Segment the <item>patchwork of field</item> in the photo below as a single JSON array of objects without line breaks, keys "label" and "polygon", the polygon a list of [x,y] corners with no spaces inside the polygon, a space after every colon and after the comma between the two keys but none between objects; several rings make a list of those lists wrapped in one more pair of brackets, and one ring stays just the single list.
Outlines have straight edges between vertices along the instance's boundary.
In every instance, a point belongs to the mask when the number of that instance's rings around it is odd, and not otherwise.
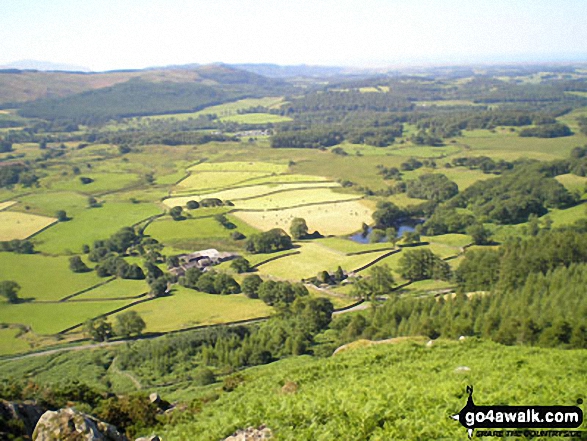
[{"label": "patchwork of field", "polygon": [[16,239],[24,239],[29,237],[35,233],[49,226],[57,221],[55,218],[10,211],[0,211],[0,241],[6,241]]},{"label": "patchwork of field", "polygon": [[340,187],[339,184],[332,182],[318,182],[316,183],[300,183],[278,184],[269,184],[253,185],[228,189],[215,192],[198,195],[170,198],[163,201],[164,204],[169,207],[178,206],[185,206],[189,200],[199,201],[206,198],[217,198],[224,201],[228,200],[235,202],[244,199],[256,198],[271,194],[300,189],[317,188]]},{"label": "patchwork of field", "polygon": [[132,307],[128,310],[135,310],[147,323],[146,332],[162,332],[187,328],[192,326],[221,323],[239,320],[245,320],[270,315],[272,309],[260,300],[249,299],[242,294],[234,295],[218,295],[208,294],[192,290],[179,286],[175,286],[170,296],[161,297]]},{"label": "patchwork of field", "polygon": [[313,204],[323,204],[322,207],[327,207],[329,202],[337,202],[361,199],[360,195],[353,194],[337,193],[328,188],[324,189],[318,188],[311,188],[309,189],[302,189],[280,192],[281,193],[267,195],[260,197],[237,201],[235,203],[235,208],[246,210],[272,210],[292,207]]},{"label": "patchwork of field", "polygon": [[198,193],[203,191],[219,189],[229,187],[246,182],[255,178],[265,177],[269,174],[265,172],[237,171],[198,171],[200,172],[191,174],[186,178],[179,182],[175,187],[173,193],[178,194],[190,192]]},{"label": "patchwork of field", "polygon": [[325,204],[305,206],[272,211],[237,211],[233,215],[263,232],[273,228],[281,228],[288,232],[292,219],[299,217],[304,218],[307,222],[310,232],[317,231],[324,235],[339,235],[351,233],[360,229],[362,224],[372,222],[372,209],[363,201],[355,200],[351,201],[337,202]]}]

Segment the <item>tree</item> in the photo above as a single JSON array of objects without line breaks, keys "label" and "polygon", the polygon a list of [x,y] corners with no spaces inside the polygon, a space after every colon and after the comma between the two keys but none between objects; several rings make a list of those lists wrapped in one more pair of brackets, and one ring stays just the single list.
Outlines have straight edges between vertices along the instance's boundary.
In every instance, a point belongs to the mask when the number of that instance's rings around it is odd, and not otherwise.
[{"label": "tree", "polygon": [[355,285],[354,290],[356,295],[368,299],[374,300],[381,295],[388,294],[392,291],[395,281],[390,268],[387,264],[384,264],[371,269],[369,277],[359,280]]},{"label": "tree", "polygon": [[394,204],[390,202],[386,201],[381,201],[377,203],[376,210],[372,216],[377,228],[383,228],[383,229],[394,226],[405,214],[401,209]]},{"label": "tree", "polygon": [[392,243],[394,247],[399,239],[397,236],[397,229],[394,227],[387,227],[385,231],[386,236],[388,241]]},{"label": "tree", "polygon": [[183,209],[181,206],[176,206],[172,208],[171,208],[169,213],[173,219],[173,220],[178,221],[183,219],[182,215]]},{"label": "tree", "polygon": [[346,278],[344,271],[341,266],[338,266],[337,269],[334,274],[334,280],[338,283],[339,283]]},{"label": "tree", "polygon": [[221,273],[217,273],[214,278],[214,292],[220,294],[236,294],[241,292],[240,286],[233,277],[227,274]]},{"label": "tree", "polygon": [[305,238],[308,234],[308,227],[305,219],[301,218],[294,218],[291,223],[290,232],[293,238],[297,240]]},{"label": "tree", "polygon": [[163,277],[158,277],[160,278],[155,279],[149,284],[150,288],[150,292],[152,296],[157,297],[163,296],[167,291],[167,280]]},{"label": "tree", "polygon": [[403,278],[414,281],[429,279],[442,280],[448,280],[451,275],[450,265],[428,249],[418,249],[406,251],[399,260],[399,271]]},{"label": "tree", "polygon": [[136,311],[130,311],[119,314],[116,318],[116,323],[115,328],[116,334],[124,338],[132,337],[130,336],[134,335],[141,335],[142,331],[145,329],[146,325],[144,321]]},{"label": "tree", "polygon": [[56,216],[59,222],[63,222],[69,220],[66,211],[62,210],[58,210],[56,213]]},{"label": "tree", "polygon": [[88,206],[91,208],[99,207],[100,205],[95,197],[90,196],[89,198],[88,196]]},{"label": "tree", "polygon": [[190,210],[196,209],[200,207],[200,205],[197,201],[191,200],[187,202],[186,207]]},{"label": "tree", "polygon": [[252,269],[251,268],[250,262],[246,259],[242,257],[239,257],[231,262],[231,268],[235,270],[238,274],[248,272]]},{"label": "tree", "polygon": [[19,302],[18,292],[21,288],[19,284],[13,281],[2,281],[0,284],[0,296],[5,297],[8,302],[14,304]]},{"label": "tree", "polygon": [[247,297],[252,298],[258,298],[258,291],[259,287],[263,282],[262,278],[258,274],[254,274],[246,276],[243,280],[241,287],[242,291]]},{"label": "tree", "polygon": [[82,273],[90,271],[90,269],[83,261],[80,256],[72,256],[69,260],[69,269],[75,273]]},{"label": "tree", "polygon": [[377,228],[373,228],[375,229],[372,229],[371,234],[369,239],[370,243],[378,243],[382,241],[385,237],[385,232],[382,230]]},{"label": "tree", "polygon": [[484,227],[482,223],[477,223],[467,228],[467,232],[472,238],[473,242],[477,245],[486,245],[491,243],[492,232]]},{"label": "tree", "polygon": [[197,289],[197,283],[200,277],[203,273],[199,268],[195,267],[188,269],[185,273],[183,278],[180,280],[180,284],[185,287],[192,289]]},{"label": "tree", "polygon": [[100,318],[87,320],[84,325],[84,332],[90,336],[93,340],[101,342],[106,341],[113,336],[112,326],[105,318],[101,317]]}]

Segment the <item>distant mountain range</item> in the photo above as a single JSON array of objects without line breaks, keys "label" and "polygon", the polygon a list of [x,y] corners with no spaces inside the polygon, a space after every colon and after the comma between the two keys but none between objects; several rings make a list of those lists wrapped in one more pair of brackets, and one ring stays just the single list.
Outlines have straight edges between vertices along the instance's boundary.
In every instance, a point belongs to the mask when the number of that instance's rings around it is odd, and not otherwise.
[{"label": "distant mountain range", "polygon": [[57,71],[80,72],[91,72],[91,69],[81,66],[35,60],[20,60],[0,66],[0,69],[13,69],[26,70],[49,71]]}]

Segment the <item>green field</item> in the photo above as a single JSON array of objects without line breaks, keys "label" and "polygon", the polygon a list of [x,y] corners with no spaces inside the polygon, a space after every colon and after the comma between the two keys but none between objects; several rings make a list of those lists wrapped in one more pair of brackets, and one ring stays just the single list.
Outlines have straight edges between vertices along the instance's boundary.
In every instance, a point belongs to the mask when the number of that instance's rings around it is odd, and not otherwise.
[{"label": "green field", "polygon": [[334,250],[316,243],[304,243],[295,251],[300,251],[300,255],[289,256],[261,265],[258,269],[261,274],[268,275],[272,275],[281,278],[295,281],[316,276],[319,272],[324,270],[333,271],[340,265],[345,271],[352,271],[372,261],[388,251],[382,251],[359,255],[347,256],[339,251]]},{"label": "green field", "polygon": [[155,299],[132,307],[131,310],[138,312],[147,324],[146,332],[162,332],[191,327],[199,325],[220,323],[254,318],[269,315],[272,309],[261,301],[249,299],[242,294],[234,295],[216,295],[203,293],[177,286],[173,290],[171,295]]},{"label": "green field", "polygon": [[72,300],[105,300],[133,298],[148,292],[149,288],[145,280],[130,280],[116,279],[112,281],[88,291],[80,295],[73,298]]},{"label": "green field", "polygon": [[238,211],[233,214],[245,222],[258,229],[264,231],[274,228],[281,228],[288,232],[292,220],[297,217],[304,218],[307,222],[310,232],[317,231],[324,235],[336,235],[353,233],[361,228],[362,223],[370,223],[372,210],[364,201],[346,201],[325,204],[283,209],[274,211]]},{"label": "green field", "polygon": [[97,194],[109,191],[122,189],[138,183],[138,175],[131,173],[100,173],[92,172],[88,173],[84,172],[82,176],[93,179],[95,181],[88,184],[82,184],[78,177],[68,177],[65,179],[58,178],[54,176],[46,178],[41,180],[42,185],[52,190],[61,191],[75,191],[90,194]]},{"label": "green field", "polygon": [[[103,281],[95,272],[79,273],[73,273],[69,268],[69,262],[67,257],[50,257],[37,254],[30,255],[0,252],[0,280],[12,280],[18,283],[22,288],[19,293],[19,297],[26,299],[34,298],[36,300],[58,300],[67,296],[95,285]],[[4,306],[0,302],[0,309]]]},{"label": "green field", "polygon": [[129,303],[129,301],[99,301],[95,302],[64,302],[48,304],[39,303],[3,304],[0,305],[0,323],[23,324],[31,326],[34,333],[44,335],[57,333],[69,327],[121,307]]},{"label": "green field", "polygon": [[83,244],[91,245],[95,240],[106,239],[124,226],[130,226],[151,216],[161,213],[161,209],[153,204],[142,203],[138,204],[123,202],[105,202],[102,207],[92,208],[87,208],[68,221],[59,223],[35,237],[36,248],[43,252],[51,254],[79,253]]},{"label": "green field", "polygon": [[166,244],[172,244],[183,241],[202,239],[212,239],[217,238],[228,239],[234,231],[239,231],[247,236],[256,233],[257,231],[238,219],[229,215],[229,220],[236,225],[235,229],[227,229],[213,218],[188,219],[181,221],[175,221],[169,218],[165,218],[151,223],[145,231],[145,233]]},{"label": "green field", "polygon": [[24,352],[28,351],[30,348],[29,344],[23,339],[16,337],[20,332],[20,330],[16,328],[0,328],[0,355],[4,355],[17,353]]},{"label": "green field", "polygon": [[54,216],[58,210],[65,210],[69,218],[73,217],[86,210],[88,203],[88,197],[81,194],[73,192],[42,192],[19,197],[20,204],[15,207],[21,211],[29,212],[46,216]]},{"label": "green field", "polygon": [[587,191],[587,177],[583,177],[572,174],[565,174],[563,175],[558,175],[555,179],[563,185],[570,191],[577,191],[581,195]]}]

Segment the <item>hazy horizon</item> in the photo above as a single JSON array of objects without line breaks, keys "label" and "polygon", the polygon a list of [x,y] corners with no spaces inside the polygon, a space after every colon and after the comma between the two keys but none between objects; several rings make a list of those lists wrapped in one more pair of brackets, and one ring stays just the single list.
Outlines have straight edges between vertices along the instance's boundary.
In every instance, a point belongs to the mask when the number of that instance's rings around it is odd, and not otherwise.
[{"label": "hazy horizon", "polygon": [[0,67],[22,60],[38,60],[64,65],[82,66],[94,71],[133,69],[171,65],[223,63],[230,64],[265,64],[381,68],[401,66],[569,62],[587,61],[587,28],[583,24],[587,11],[587,2],[580,0],[563,0],[555,3],[543,0],[481,0],[473,2],[462,0],[429,1],[339,0],[302,0],[285,4],[267,0],[220,0],[213,2],[202,0],[129,0],[122,3],[111,0],[89,0],[83,3],[64,0],[45,2],[38,0],[4,0],[0,5],[0,38],[7,43],[0,55]]}]

